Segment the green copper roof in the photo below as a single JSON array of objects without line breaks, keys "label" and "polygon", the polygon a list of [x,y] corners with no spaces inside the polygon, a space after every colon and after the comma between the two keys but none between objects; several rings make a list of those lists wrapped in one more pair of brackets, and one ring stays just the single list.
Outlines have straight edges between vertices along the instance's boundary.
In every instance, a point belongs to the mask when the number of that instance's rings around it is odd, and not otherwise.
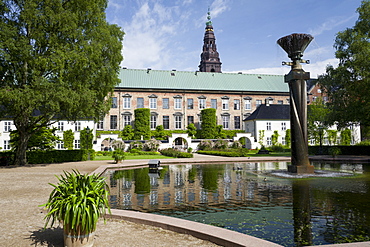
[{"label": "green copper roof", "polygon": [[289,92],[288,84],[284,82],[284,76],[280,75],[268,75],[250,74],[228,73],[197,72],[175,71],[152,70],[128,69],[121,69],[119,76],[121,82],[117,87],[121,88],[144,89],[166,89],[189,90],[222,91],[275,92]]}]

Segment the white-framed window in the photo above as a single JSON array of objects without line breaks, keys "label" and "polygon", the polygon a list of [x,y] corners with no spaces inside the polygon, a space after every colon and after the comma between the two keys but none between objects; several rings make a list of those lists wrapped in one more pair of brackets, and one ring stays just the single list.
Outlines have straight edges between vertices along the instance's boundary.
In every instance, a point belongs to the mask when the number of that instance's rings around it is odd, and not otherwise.
[{"label": "white-framed window", "polygon": [[59,150],[64,149],[64,142],[62,141],[57,141],[56,145],[57,143],[57,149]]},{"label": "white-framed window", "polygon": [[110,129],[114,130],[117,129],[117,115],[111,115],[110,118]]},{"label": "white-framed window", "polygon": [[81,122],[76,122],[75,125],[75,131],[80,131],[81,129]]},{"label": "white-framed window", "polygon": [[199,101],[199,109],[201,110],[206,108],[206,99],[200,98]]},{"label": "white-framed window", "polygon": [[283,104],[283,100],[279,100],[278,99],[277,104]]},{"label": "white-framed window", "polygon": [[174,108],[177,109],[181,109],[181,103],[182,99],[180,98],[174,98]]},{"label": "white-framed window", "polygon": [[251,100],[247,99],[249,100],[245,100],[245,109],[247,110],[251,110]]},{"label": "white-framed window", "polygon": [[281,125],[281,130],[284,131],[286,130],[286,122],[282,122]]},{"label": "white-framed window", "polygon": [[211,108],[217,109],[217,99],[211,99]]},{"label": "white-framed window", "polygon": [[222,117],[222,121],[224,130],[225,129],[229,129],[230,116],[226,115],[225,115],[223,116]]},{"label": "white-framed window", "polygon": [[229,110],[229,99],[222,99],[222,109],[225,110]]},{"label": "white-framed window", "polygon": [[137,99],[137,108],[144,108],[144,98],[140,97],[138,98]]},{"label": "white-framed window", "polygon": [[5,123],[4,121],[4,132],[10,132],[11,130],[11,122],[10,121],[6,121]]},{"label": "white-framed window", "polygon": [[169,109],[169,98],[163,98],[162,101],[162,108],[165,109]]},{"label": "white-framed window", "polygon": [[157,98],[149,98],[150,104],[150,109],[156,109],[157,107]]},{"label": "white-framed window", "polygon": [[272,141],[271,137],[267,137],[267,146],[271,146],[272,145]]},{"label": "white-framed window", "polygon": [[60,131],[64,131],[64,122],[58,122],[58,130]]},{"label": "white-framed window", "polygon": [[256,100],[256,108],[258,108],[261,104],[262,106],[262,100]]},{"label": "white-framed window", "polygon": [[113,97],[111,98],[112,100],[112,104],[111,108],[117,108],[117,97]]},{"label": "white-framed window", "polygon": [[271,130],[271,122],[266,122],[266,130]]},{"label": "white-framed window", "polygon": [[238,99],[234,99],[234,110],[240,110],[240,100]]},{"label": "white-framed window", "polygon": [[193,109],[194,107],[194,102],[193,98],[188,98],[187,101],[187,109]]},{"label": "white-framed window", "polygon": [[131,115],[123,115],[123,122],[124,126],[131,125]]},{"label": "white-framed window", "polygon": [[80,140],[74,140],[74,148],[76,149],[80,149]]},{"label": "white-framed window", "polygon": [[175,118],[175,129],[181,129],[182,127],[182,116],[178,115],[176,115]]},{"label": "white-framed window", "polygon": [[169,116],[163,116],[163,128],[165,129],[169,129]]},{"label": "white-framed window", "polygon": [[104,120],[102,119],[100,119],[97,124],[97,129],[101,130],[104,129]]},{"label": "white-framed window", "polygon": [[282,137],[282,145],[285,146],[286,145],[286,141],[285,137]]},{"label": "white-framed window", "polygon": [[123,109],[130,109],[131,107],[131,97],[123,97]]},{"label": "white-framed window", "polygon": [[3,149],[6,150],[10,150],[10,140],[4,140],[4,142]]},{"label": "white-framed window", "polygon": [[155,129],[157,125],[157,116],[153,114],[150,116],[150,127],[151,129]]}]

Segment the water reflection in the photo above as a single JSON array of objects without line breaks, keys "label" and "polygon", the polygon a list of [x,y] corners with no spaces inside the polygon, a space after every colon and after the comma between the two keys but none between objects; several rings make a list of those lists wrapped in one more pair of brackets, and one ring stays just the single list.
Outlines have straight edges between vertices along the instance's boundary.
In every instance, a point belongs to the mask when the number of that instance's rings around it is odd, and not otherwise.
[{"label": "water reflection", "polygon": [[369,240],[370,210],[367,206],[370,202],[370,195],[369,188],[370,184],[368,167],[358,164],[314,164],[316,169],[321,169],[351,172],[356,174],[356,178],[335,178],[285,179],[267,176],[265,172],[269,170],[286,170],[287,162],[267,162],[265,163],[247,163],[200,165],[182,165],[164,166],[162,171],[151,173],[146,168],[130,170],[111,171],[106,174],[111,187],[111,198],[110,202],[113,208],[127,209],[162,214],[219,226],[269,240],[285,246],[297,246],[325,244]]}]

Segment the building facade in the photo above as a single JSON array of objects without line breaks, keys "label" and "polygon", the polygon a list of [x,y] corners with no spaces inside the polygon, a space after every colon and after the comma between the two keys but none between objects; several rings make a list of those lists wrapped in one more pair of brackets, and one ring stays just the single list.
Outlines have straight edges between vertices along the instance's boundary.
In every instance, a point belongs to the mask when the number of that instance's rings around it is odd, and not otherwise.
[{"label": "building facade", "polygon": [[151,112],[150,123],[151,129],[155,129],[159,125],[163,125],[164,129],[171,130],[185,130],[190,123],[194,123],[197,128],[201,128],[201,121],[200,114],[202,109],[209,108],[216,108],[217,124],[222,125],[224,129],[237,130],[243,130],[243,120],[267,100],[272,104],[289,104],[289,90],[283,76],[277,75],[258,75],[231,73],[197,72],[145,70],[121,69],[120,74],[121,83],[116,87],[112,96],[112,106],[109,112],[97,125],[97,129],[106,131],[121,130],[127,125],[134,125],[134,110],[140,108],[149,108]]}]

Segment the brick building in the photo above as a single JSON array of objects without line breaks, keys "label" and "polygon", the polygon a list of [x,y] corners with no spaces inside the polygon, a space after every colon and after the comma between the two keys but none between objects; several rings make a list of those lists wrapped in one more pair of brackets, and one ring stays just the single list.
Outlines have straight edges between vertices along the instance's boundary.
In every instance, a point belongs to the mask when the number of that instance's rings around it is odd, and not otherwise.
[{"label": "brick building", "polygon": [[222,125],[224,129],[238,129],[243,130],[243,120],[248,116],[260,105],[267,101],[271,104],[288,104],[289,92],[288,84],[284,82],[284,77],[280,75],[265,75],[234,73],[222,73],[220,60],[212,24],[209,14],[206,24],[199,70],[194,72],[173,70],[167,71],[152,70],[149,68],[145,70],[121,68],[119,77],[121,81],[114,91],[112,107],[107,115],[97,125],[97,130],[121,130],[128,124],[133,125],[134,119],[134,110],[138,108],[148,108],[152,111],[150,121],[152,129],[162,124],[165,130],[187,129],[188,124],[193,123],[200,129],[201,124],[200,111],[205,108],[216,108],[217,124]]}]

